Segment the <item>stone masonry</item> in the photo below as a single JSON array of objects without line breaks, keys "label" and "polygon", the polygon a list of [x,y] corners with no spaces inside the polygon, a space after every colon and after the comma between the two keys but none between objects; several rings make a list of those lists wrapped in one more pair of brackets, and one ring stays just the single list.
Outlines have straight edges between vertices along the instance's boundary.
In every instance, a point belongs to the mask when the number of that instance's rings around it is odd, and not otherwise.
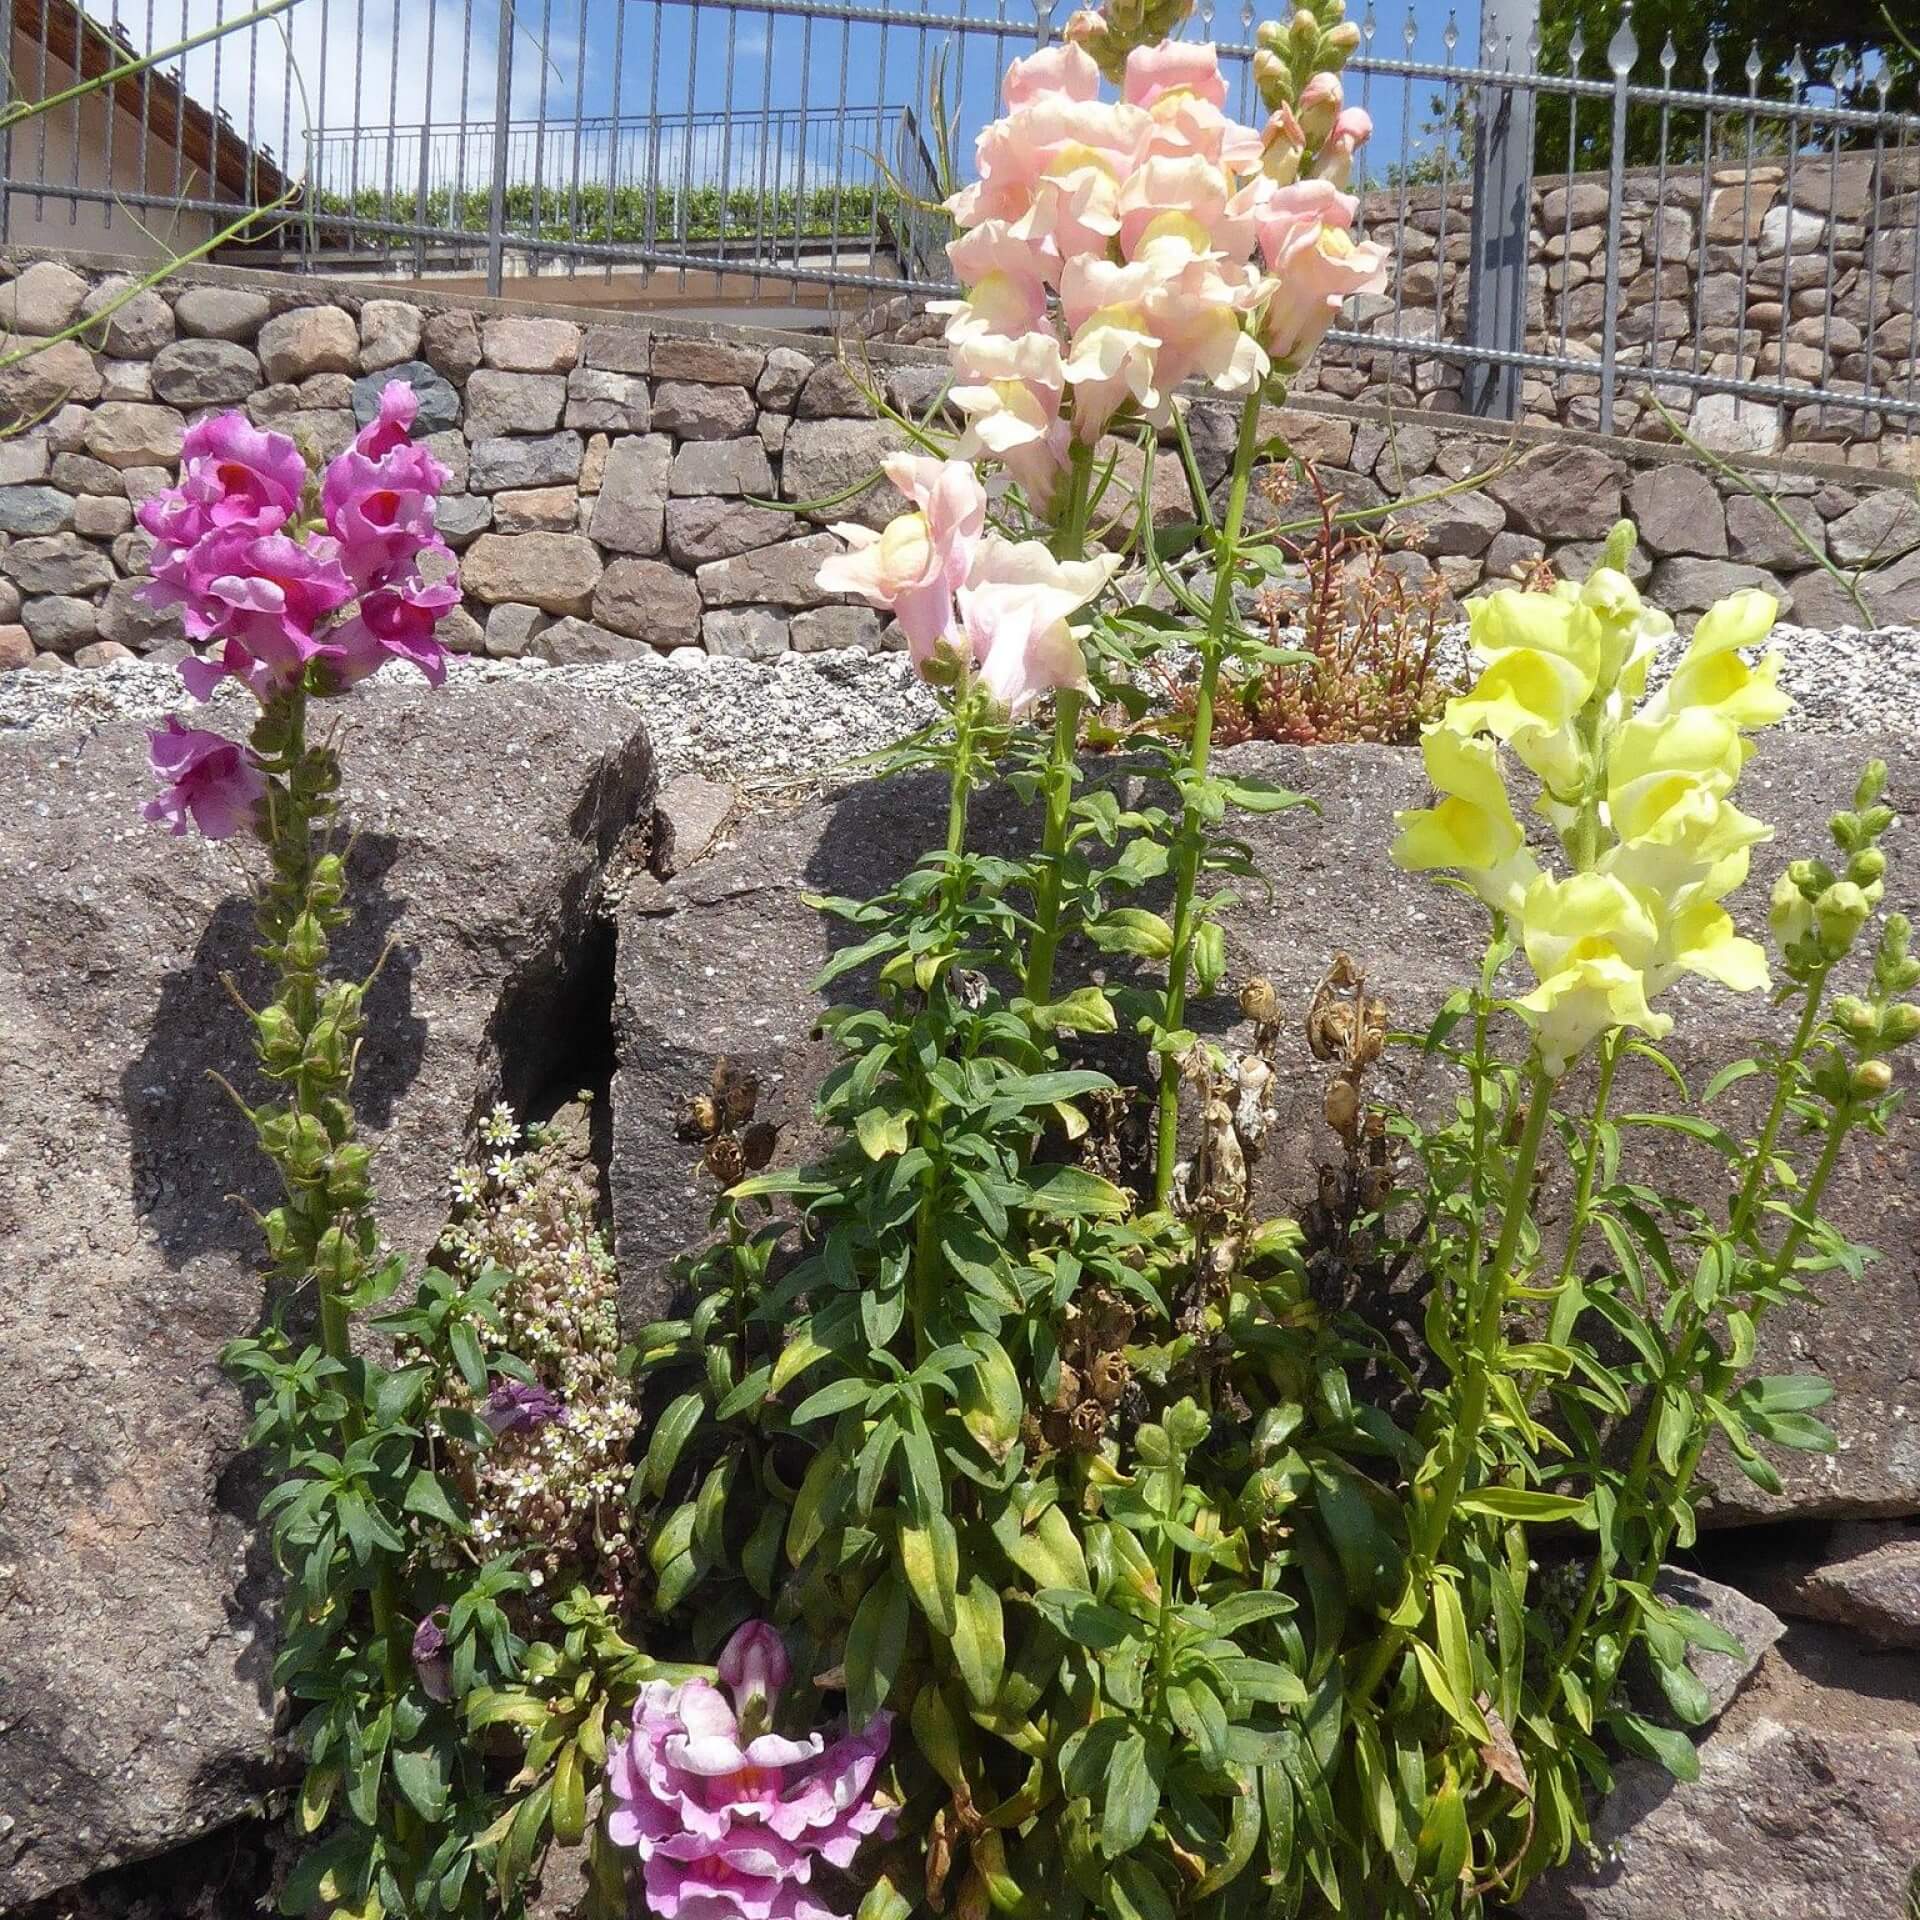
[{"label": "stone masonry", "polygon": [[[461,562],[466,602],[444,619],[442,637],[457,651],[578,663],[688,646],[765,660],[785,652],[893,644],[880,614],[820,592],[814,580],[837,520],[879,526],[905,503],[877,470],[903,437],[866,398],[917,414],[939,400],[945,364],[934,351],[878,348],[850,369],[819,339],[690,329],[417,295],[405,300],[335,283],[247,273],[188,271],[91,332],[0,370],[0,456],[0,666],[54,671],[186,651],[175,613],[150,609],[136,595],[151,549],[134,507],[171,482],[186,424],[229,406],[329,457],[370,417],[384,381],[407,379],[420,395],[420,427],[452,474],[440,521]],[[1575,569],[1623,510],[1643,528],[1636,567],[1658,601],[1682,617],[1740,585],[1767,585],[1802,625],[1857,625],[1862,616],[1815,557],[1873,571],[1862,587],[1880,621],[1920,620],[1920,506],[1908,481],[1810,459],[1740,459],[1733,478],[1646,442],[1549,429],[1499,429],[1311,397],[1268,421],[1351,509],[1397,507],[1398,567],[1463,598],[1542,555]],[[0,253],[0,321],[15,325],[7,347],[57,334],[100,304],[110,267]],[[1230,412],[1204,400],[1192,412],[1201,477],[1217,493],[1231,449]],[[1178,461],[1154,463],[1154,517],[1163,530],[1194,516]],[[1280,535],[1312,518],[1310,496],[1278,483],[1259,493],[1255,512]],[[1122,447],[1114,485],[1138,484],[1138,449]]]}]

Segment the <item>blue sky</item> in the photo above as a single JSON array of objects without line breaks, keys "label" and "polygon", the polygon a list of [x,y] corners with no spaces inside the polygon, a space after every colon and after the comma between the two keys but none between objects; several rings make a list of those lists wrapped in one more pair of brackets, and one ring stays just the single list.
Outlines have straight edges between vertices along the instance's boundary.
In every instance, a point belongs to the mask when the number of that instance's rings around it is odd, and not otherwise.
[{"label": "blue sky", "polygon": [[[963,168],[973,133],[993,109],[999,67],[1035,42],[1032,0],[890,0],[894,15],[977,21],[978,31],[846,23],[715,4],[669,4],[667,0],[519,0],[511,57],[511,115],[523,127],[545,115],[547,134],[516,133],[511,168],[558,184],[614,173],[631,182],[651,166],[663,179],[732,180],[856,177],[871,171],[863,152],[875,145],[876,109],[925,109],[937,49],[946,45],[946,97],[958,106]],[[500,0],[297,0],[287,15],[190,56],[187,87],[299,168],[310,128],[327,130],[329,184],[344,184],[357,162],[361,184],[412,184],[420,170],[420,123],[431,123],[429,176],[483,185],[489,165]],[[163,44],[245,11],[244,0],[120,0],[121,24],[139,46]],[[1429,118],[1430,82],[1403,83],[1381,77],[1371,86],[1376,169],[1398,153],[1402,126]],[[1187,31],[1244,43],[1257,13],[1239,0],[1213,1]],[[1415,59],[1442,62],[1448,10],[1434,0],[1415,0]],[[668,127],[658,132],[631,126],[618,142],[596,129],[576,148],[570,130],[575,118],[641,120],[654,99]],[[1374,43],[1377,52],[1400,58],[1407,14],[1388,0]],[[1458,60],[1471,59],[1479,22],[1472,0],[1459,23]],[[756,131],[763,109],[788,114],[770,139]],[[400,140],[366,136],[391,125],[408,130]],[[1056,0],[1053,19],[1064,19],[1072,0]],[[114,0],[86,0],[104,15]]]}]

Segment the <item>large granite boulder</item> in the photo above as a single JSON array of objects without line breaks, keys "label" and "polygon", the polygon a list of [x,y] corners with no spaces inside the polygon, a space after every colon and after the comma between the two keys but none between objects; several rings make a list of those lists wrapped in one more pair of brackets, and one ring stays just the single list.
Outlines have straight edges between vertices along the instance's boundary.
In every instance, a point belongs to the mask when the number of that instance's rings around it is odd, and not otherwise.
[{"label": "large granite boulder", "polygon": [[[12,1415],[0,1425],[0,1612],[0,1912],[235,1819],[287,1773],[274,1741],[272,1573],[252,1521],[260,1486],[241,1448],[244,1408],[215,1363],[221,1344],[259,1323],[263,1304],[255,1233],[241,1200],[266,1203],[266,1169],[210,1071],[250,1085],[244,1026],[216,977],[231,969],[242,994],[257,986],[244,862],[231,847],[167,839],[137,816],[152,787],[140,722],[172,697],[169,675],[130,667],[72,700],[69,722],[0,737],[0,1336]],[[578,995],[592,996],[598,887],[609,860],[651,812],[651,754],[632,708],[552,682],[455,679],[443,692],[374,682],[353,696],[347,765],[360,912],[343,952],[360,969],[393,945],[370,1002],[360,1104],[376,1139],[383,1222],[397,1246],[423,1250],[444,1218],[445,1169],[501,1087],[522,1105],[568,1095],[591,1074]],[[235,732],[246,723],[242,702],[218,702],[211,723]]]},{"label": "large granite boulder", "polygon": [[[713,1189],[674,1130],[678,1108],[723,1052],[749,1063],[761,1079],[763,1113],[780,1124],[782,1163],[809,1150],[809,1101],[830,1056],[810,1034],[821,1004],[808,985],[833,936],[803,894],[876,892],[938,838],[946,800],[931,780],[849,789],[785,812],[756,810],[670,883],[629,897],[618,936],[612,1188],[618,1251],[630,1313],[644,1318],[671,1297],[671,1257],[703,1233]],[[1417,755],[1373,746],[1300,750],[1247,747],[1226,762],[1310,792],[1321,809],[1247,819],[1242,828],[1273,891],[1247,885],[1226,920],[1232,978],[1266,974],[1287,1006],[1302,1008],[1336,948],[1355,955],[1404,1027],[1424,1024],[1475,961],[1483,929],[1476,911],[1426,879],[1398,872],[1386,858],[1392,810],[1428,800]],[[1920,1513],[1920,1205],[1913,1188],[1920,1123],[1903,1113],[1886,1140],[1856,1139],[1829,1197],[1832,1216],[1882,1254],[1858,1286],[1840,1276],[1827,1282],[1828,1307],[1778,1312],[1767,1324],[1758,1365],[1766,1372],[1824,1371],[1838,1390],[1827,1416],[1845,1438],[1836,1456],[1783,1455],[1784,1498],[1765,1498],[1716,1450],[1701,1477],[1711,1524],[1795,1514]],[[1828,813],[1850,793],[1860,760],[1879,750],[1895,769],[1890,802],[1914,812],[1913,764],[1903,742],[1778,735],[1767,741],[1743,789],[1744,804],[1779,827],[1777,840],[1758,850],[1743,909],[1759,917],[1775,874],[1788,858],[1822,850]],[[1694,1085],[1783,1028],[1764,1000],[1687,982],[1662,1003],[1680,1015],[1673,1048]],[[1330,1140],[1319,1119],[1321,1075],[1302,1044],[1283,1054],[1281,1117],[1263,1172],[1275,1209],[1302,1204]],[[1709,1200],[1726,1187],[1719,1163],[1675,1153],[1675,1136],[1628,1129],[1642,1168]],[[1454,1089],[1396,1054],[1384,1084],[1416,1110],[1429,1112]],[[1616,1113],[1650,1109],[1664,1097],[1657,1069],[1631,1058],[1619,1074]],[[1917,848],[1904,860],[1895,842],[1895,898],[1915,902]],[[1753,1125],[1736,1086],[1716,1108],[1724,1125]],[[1225,1031],[1233,1004],[1222,996],[1194,1016]],[[983,831],[1005,830],[1004,808],[986,807]]]},{"label": "large granite boulder", "polygon": [[1683,1786],[1650,1762],[1631,1760],[1620,1766],[1615,1791],[1596,1813],[1594,1836],[1597,1858],[1539,1881],[1520,1904],[1526,1920],[1758,1920],[1905,1920],[1920,1859],[1920,1664],[1900,1654],[1863,1654],[1855,1643],[1828,1628],[1793,1627],[1700,1745],[1701,1778]]}]

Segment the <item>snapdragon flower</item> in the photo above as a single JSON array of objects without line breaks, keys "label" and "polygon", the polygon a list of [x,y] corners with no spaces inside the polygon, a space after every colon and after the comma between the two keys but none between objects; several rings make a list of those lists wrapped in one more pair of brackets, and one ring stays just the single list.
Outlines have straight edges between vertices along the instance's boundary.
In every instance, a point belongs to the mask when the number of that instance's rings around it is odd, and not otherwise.
[{"label": "snapdragon flower", "polygon": [[633,1710],[630,1736],[609,1743],[606,1778],[611,1805],[606,1828],[614,1844],[639,1852],[646,1908],[661,1920],[841,1920],[811,1884],[816,1861],[845,1870],[868,1838],[890,1834],[896,1815],[875,1778],[890,1741],[891,1715],[881,1712],[862,1730],[829,1743],[818,1730],[794,1740],[769,1731],[791,1671],[779,1636],[764,1622],[750,1622],[734,1633],[717,1664],[724,1691],[703,1679],[647,1682]]}]

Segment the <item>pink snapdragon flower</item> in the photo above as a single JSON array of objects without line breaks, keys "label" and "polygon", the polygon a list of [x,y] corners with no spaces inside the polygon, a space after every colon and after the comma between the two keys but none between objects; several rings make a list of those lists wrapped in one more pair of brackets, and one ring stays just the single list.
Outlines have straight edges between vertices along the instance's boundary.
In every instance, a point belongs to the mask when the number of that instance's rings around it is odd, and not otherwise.
[{"label": "pink snapdragon flower", "polygon": [[298,513],[308,471],[296,444],[284,435],[256,430],[241,413],[228,412],[194,423],[183,436],[181,476],[177,486],[142,502],[136,512],[140,525],[165,547],[179,548],[219,533],[264,534],[276,532]]},{"label": "pink snapdragon flower", "polygon": [[981,549],[968,584],[957,597],[961,622],[983,685],[996,703],[1017,716],[1045,693],[1088,687],[1084,654],[1068,624],[1069,616],[1099,597],[1122,561],[1109,553],[1087,561],[1057,561],[1043,542],[991,540]]},{"label": "pink snapdragon flower", "polygon": [[981,334],[953,346],[954,383],[947,397],[968,423],[952,452],[961,461],[996,460],[1018,482],[1036,511],[1045,514],[1069,461],[1070,433],[1060,411],[1066,383],[1059,340],[1049,329],[1012,337]]},{"label": "pink snapdragon flower", "polygon": [[163,728],[150,732],[150,759],[154,774],[166,784],[162,792],[142,807],[145,819],[166,824],[174,836],[184,835],[190,824],[209,840],[225,840],[250,822],[253,810],[266,791],[266,778],[248,748],[217,733],[185,727],[171,715]]},{"label": "pink snapdragon flower", "polygon": [[967,578],[985,527],[987,498],[971,463],[900,454],[883,463],[888,477],[918,510],[893,519],[882,533],[848,523],[833,528],[849,544],[849,552],[829,558],[818,570],[818,583],[829,591],[852,593],[892,612],[906,635],[915,664],[923,669],[954,624],[954,593]]},{"label": "pink snapdragon flower", "polygon": [[727,1693],[698,1677],[683,1683],[648,1682],[634,1706],[631,1736],[609,1745],[606,1778],[612,1804],[606,1829],[614,1844],[638,1850],[646,1908],[660,1920],[843,1920],[811,1888],[815,1861],[845,1870],[868,1837],[890,1834],[896,1813],[875,1784],[889,1742],[892,1715],[882,1712],[863,1730],[828,1744],[818,1731],[795,1741],[767,1731],[790,1673],[786,1652],[771,1628],[757,1621],[739,1629],[722,1653],[718,1668]]},{"label": "pink snapdragon flower", "polygon": [[435,502],[448,477],[447,470],[420,445],[402,440],[375,459],[352,446],[329,464],[321,490],[328,531],[338,543],[343,567],[356,586],[369,587],[428,547],[442,548],[434,533]]},{"label": "pink snapdragon flower", "polygon": [[1371,138],[1373,128],[1370,115],[1360,108],[1347,108],[1340,113],[1313,164],[1313,178],[1327,180],[1343,188],[1349,183],[1357,150]]},{"label": "pink snapdragon flower", "polygon": [[433,687],[444,683],[447,651],[435,637],[436,622],[460,601],[459,581],[451,575],[431,583],[414,571],[362,593],[357,610],[330,634],[326,657],[343,685],[352,685],[395,658],[416,666]]},{"label": "pink snapdragon flower", "polygon": [[1329,330],[1345,300],[1357,294],[1382,292],[1388,276],[1388,251],[1376,241],[1354,241],[1350,232],[1353,204],[1324,181],[1310,181],[1275,194],[1275,201],[1326,187],[1342,206],[1328,215],[1274,224],[1263,237],[1275,281],[1266,306],[1261,342],[1275,365],[1288,372],[1300,367]]}]

